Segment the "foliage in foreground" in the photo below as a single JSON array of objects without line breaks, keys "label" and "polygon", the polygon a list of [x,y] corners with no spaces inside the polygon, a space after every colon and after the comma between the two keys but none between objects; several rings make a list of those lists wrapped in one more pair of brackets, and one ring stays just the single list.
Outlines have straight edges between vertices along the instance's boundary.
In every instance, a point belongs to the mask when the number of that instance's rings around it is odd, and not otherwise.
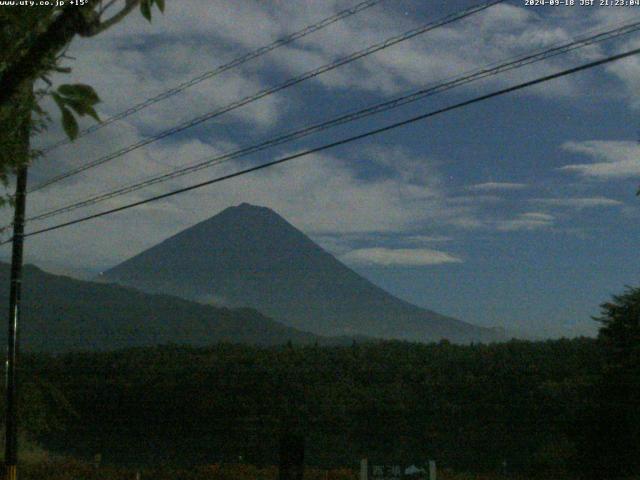
[{"label": "foliage in foreground", "polygon": [[131,469],[162,465],[167,467],[154,473],[154,478],[163,478],[164,472],[186,471],[184,478],[194,475],[224,475],[240,457],[249,465],[228,475],[239,476],[241,471],[251,471],[252,478],[269,478],[277,461],[280,436],[285,425],[296,425],[306,439],[305,464],[311,469],[355,467],[363,456],[380,463],[419,464],[434,458],[442,470],[472,472],[472,478],[497,476],[506,466],[509,476],[557,478],[636,478],[640,456],[640,362],[640,290],[631,290],[603,305],[600,338],[460,346],[444,342],[429,345],[390,341],[331,347],[289,345],[265,348],[230,343],[201,348],[171,345],[104,352],[71,353],[57,356],[35,354],[25,358],[22,375],[26,380],[22,425],[47,449],[87,460],[100,452],[106,465],[122,465],[130,469],[106,469],[113,478]]},{"label": "foliage in foreground", "polygon": [[169,346],[96,353],[77,353],[58,356],[35,355],[29,358],[25,377],[38,378],[65,395],[63,407],[49,393],[35,396],[53,415],[31,423],[51,425],[47,433],[34,432],[46,448],[89,459],[101,452],[106,463],[126,465],[170,465],[181,466],[234,463],[241,455],[248,464],[276,465],[279,433],[285,419],[295,418],[306,433],[306,465],[328,468],[357,465],[360,457],[409,464],[436,459],[441,466],[460,471],[499,472],[505,458],[512,473],[569,471],[576,453],[574,430],[580,426],[580,415],[591,398],[587,393],[597,376],[601,362],[595,340],[581,339],[544,342],[513,342],[495,345],[456,346],[446,343],[427,345],[393,342],[336,347],[257,347],[223,344],[205,348]]},{"label": "foliage in foreground", "polygon": [[[278,480],[278,470],[276,466],[257,467],[253,465],[237,464],[215,464],[182,469],[166,467],[149,469],[140,469],[117,467],[104,467],[96,468],[91,464],[71,459],[67,459],[26,465],[21,467],[20,477],[25,480],[130,480],[136,478],[136,474],[140,474],[140,480]],[[305,468],[304,476],[305,480],[359,480],[359,473],[356,469],[346,468],[325,469],[313,468]],[[438,478],[442,480],[504,480],[505,476],[496,474],[482,474],[460,473],[445,469],[438,471]],[[532,477],[509,476],[509,480],[531,480]],[[568,479],[562,476],[544,476],[545,480]]]},{"label": "foliage in foreground", "polygon": [[[64,62],[70,58],[66,54],[69,45],[76,36],[93,37],[115,26],[139,5],[142,16],[151,21],[152,6],[157,6],[160,11],[164,11],[165,0],[130,0],[103,2],[99,0],[83,0],[81,5],[77,3],[53,7],[35,2],[29,6],[6,6],[0,9],[0,129],[0,186],[8,187],[10,176],[39,156],[39,152],[30,148],[29,139],[47,127],[51,119],[42,105],[43,98],[51,97],[61,113],[61,124],[69,139],[74,140],[79,134],[78,117],[88,116],[100,121],[94,106],[101,100],[91,86],[83,84],[65,84],[55,87],[50,77],[57,74],[67,74],[72,71]],[[0,194],[0,207],[13,198]]]},{"label": "foliage in foreground", "polygon": [[[138,469],[118,467],[104,467],[96,468],[91,464],[69,459],[31,464],[21,466],[20,477],[25,480],[130,480],[136,478],[136,473],[140,473],[140,480],[278,480],[278,471],[276,466],[258,467],[252,465],[232,464],[225,465],[215,464],[182,469],[166,467],[149,469]],[[338,469],[324,470],[309,468],[305,470],[305,480],[355,480],[359,477],[354,470],[346,469]]]}]

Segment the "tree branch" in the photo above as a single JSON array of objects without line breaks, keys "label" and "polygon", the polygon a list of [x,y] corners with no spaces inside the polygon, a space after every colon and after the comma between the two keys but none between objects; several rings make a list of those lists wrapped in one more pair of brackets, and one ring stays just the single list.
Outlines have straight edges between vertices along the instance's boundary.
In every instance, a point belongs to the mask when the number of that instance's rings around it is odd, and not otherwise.
[{"label": "tree branch", "polygon": [[101,16],[105,12],[119,0],[109,0],[107,4],[106,5],[102,5],[101,3],[101,8],[99,13]]},{"label": "tree branch", "polygon": [[110,28],[114,25],[118,23],[122,20],[135,8],[140,4],[140,0],[126,0],[125,6],[116,14],[107,20],[93,25],[89,32],[86,32],[83,36],[91,37],[96,35]]},{"label": "tree branch", "polygon": [[17,93],[20,87],[24,82],[35,79],[46,67],[46,62],[53,57],[71,41],[76,34],[85,34],[93,28],[91,15],[87,15],[87,10],[94,14],[94,8],[100,0],[89,0],[85,7],[70,7],[65,9],[51,24],[44,33],[37,38],[29,49],[14,64],[9,66],[3,73],[0,82],[0,108],[5,107]]}]

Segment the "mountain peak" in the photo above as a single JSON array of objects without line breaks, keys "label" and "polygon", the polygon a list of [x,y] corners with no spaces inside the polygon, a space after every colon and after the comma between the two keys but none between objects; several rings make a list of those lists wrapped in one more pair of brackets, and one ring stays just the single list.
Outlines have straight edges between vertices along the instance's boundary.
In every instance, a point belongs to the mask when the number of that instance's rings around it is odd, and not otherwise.
[{"label": "mountain peak", "polygon": [[263,206],[257,205],[255,205],[245,202],[242,203],[236,206],[229,207],[229,209],[234,210],[243,210],[248,211],[252,210],[257,211],[262,211],[266,210],[271,211],[273,211],[268,208]]},{"label": "mountain peak", "polygon": [[255,205],[245,202],[238,205],[229,207],[223,210],[217,215],[213,216],[208,220],[213,220],[219,217],[226,217],[230,216],[239,217],[250,217],[261,216],[265,217],[267,216],[282,219],[280,215],[273,210],[265,206]]},{"label": "mountain peak", "polygon": [[276,212],[266,207],[243,203],[224,210],[220,213],[183,231],[106,272],[103,279],[155,293],[168,293],[204,303],[212,302],[233,307],[252,307],[291,326],[324,335],[347,335],[360,334],[390,338],[427,341],[448,338],[452,340],[475,340],[494,336],[491,332],[420,308],[397,298],[368,281],[340,262]]}]

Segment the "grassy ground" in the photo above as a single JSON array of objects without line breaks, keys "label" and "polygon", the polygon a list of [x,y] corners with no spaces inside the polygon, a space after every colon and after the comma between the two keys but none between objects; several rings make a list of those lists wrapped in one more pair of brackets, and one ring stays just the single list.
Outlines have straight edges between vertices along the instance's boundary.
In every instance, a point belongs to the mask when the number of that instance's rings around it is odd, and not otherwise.
[{"label": "grassy ground", "polygon": [[[170,467],[137,469],[131,468],[103,466],[96,468],[93,464],[75,459],[62,457],[51,454],[26,438],[20,438],[20,463],[18,471],[20,480],[139,480],[199,480],[278,480],[278,470],[276,466],[260,467],[243,464],[215,464],[195,467],[190,469],[175,469]],[[304,473],[304,480],[359,480],[359,470],[352,468],[342,468],[329,470],[307,467]],[[441,468],[438,472],[438,480],[506,480],[504,476],[487,474],[457,473]],[[533,479],[510,476],[508,480],[531,480]],[[553,476],[546,475],[544,480],[556,480]],[[568,480],[566,476],[558,476],[557,480]]]},{"label": "grassy ground", "polygon": [[[90,464],[69,460],[52,460],[48,461],[28,464],[21,466],[19,473],[21,480],[134,480],[138,472],[133,469],[106,467],[97,469]],[[278,472],[276,467],[267,467],[263,468],[247,465],[215,465],[202,466],[187,470],[165,468],[139,470],[141,480],[276,480]],[[355,471],[347,469],[323,470],[309,468],[305,470],[305,479],[312,480],[356,480],[358,476]]]},{"label": "grassy ground", "polygon": [[[32,463],[26,463],[19,468],[19,476],[20,480],[136,480],[138,472],[142,480],[277,480],[278,476],[277,466],[259,467],[249,465],[222,465],[216,464],[196,467],[191,469],[173,469],[169,468],[143,469],[139,471],[129,468],[106,467],[96,468],[90,464],[70,459],[51,459]],[[347,468],[328,470],[313,468],[305,468],[304,480],[359,480],[359,474],[357,470]],[[442,469],[438,474],[438,480],[505,480],[504,476],[485,474],[456,473]],[[545,476],[545,480],[568,480],[565,476],[554,477]],[[519,477],[510,477],[509,480],[533,480]]]}]

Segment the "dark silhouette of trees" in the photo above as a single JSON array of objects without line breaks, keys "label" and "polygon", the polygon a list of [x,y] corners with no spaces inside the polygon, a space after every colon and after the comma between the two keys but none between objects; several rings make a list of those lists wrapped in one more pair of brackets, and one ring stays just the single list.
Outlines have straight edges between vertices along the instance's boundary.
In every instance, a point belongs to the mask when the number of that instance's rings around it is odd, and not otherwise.
[{"label": "dark silhouette of trees", "polygon": [[583,437],[579,456],[579,463],[586,478],[624,479],[637,477],[640,472],[640,288],[628,288],[623,294],[614,296],[612,300],[601,305],[601,316],[594,319],[602,324],[598,338],[598,344],[602,357],[601,373],[591,392],[592,399],[590,407],[585,410],[582,416],[581,425]]}]

